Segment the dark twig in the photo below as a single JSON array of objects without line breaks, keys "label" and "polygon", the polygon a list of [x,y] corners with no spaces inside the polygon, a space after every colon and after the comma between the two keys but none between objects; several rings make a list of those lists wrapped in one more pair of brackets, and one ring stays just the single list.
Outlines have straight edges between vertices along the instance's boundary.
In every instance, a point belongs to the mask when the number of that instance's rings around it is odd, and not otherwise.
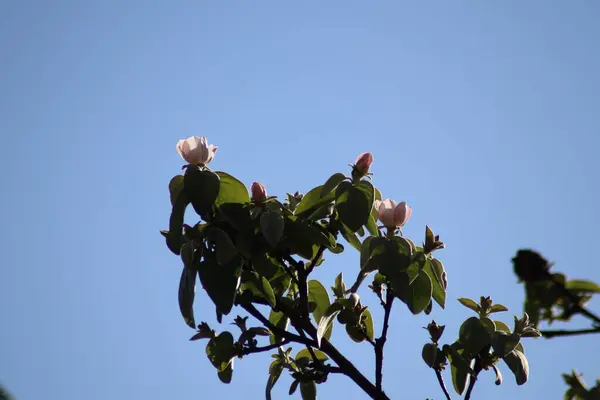
[{"label": "dark twig", "polygon": [[315,346],[317,345],[316,341],[300,336],[279,328],[274,325],[251,304],[243,303],[242,302],[241,306],[251,315],[257,319],[261,322],[273,332],[285,339],[287,339],[292,342],[294,342],[308,346]]},{"label": "dark twig", "polygon": [[376,371],[376,388],[379,393],[383,393],[382,386],[383,351],[384,347],[387,338],[387,334],[389,326],[389,320],[393,303],[394,297],[392,292],[388,287],[386,294],[386,300],[384,308],[384,318],[382,332],[381,336],[375,340]]},{"label": "dark twig", "polygon": [[482,370],[481,361],[479,357],[476,357],[475,361],[474,370],[474,375],[470,376],[469,386],[465,395],[464,400],[469,400],[471,396],[472,392],[473,389],[477,380],[478,375],[481,371]]},{"label": "dark twig", "polygon": [[440,370],[436,369],[435,372],[437,378],[440,386],[447,400],[451,400],[451,397],[444,382],[443,377]]},{"label": "dark twig", "polygon": [[570,336],[596,333],[600,333],[600,327],[595,328],[576,330],[542,330],[541,333],[546,339],[550,339],[554,337]]},{"label": "dark twig", "polygon": [[286,345],[292,342],[291,340],[287,339],[286,339],[282,341],[282,342],[262,347],[260,347],[246,348],[241,351],[241,355],[246,355],[256,353],[269,351]]},{"label": "dark twig", "polygon": [[315,256],[311,261],[309,266],[307,270],[307,275],[311,273],[315,267],[318,261],[322,256],[326,247],[322,245],[321,245],[318,250],[316,255]]}]

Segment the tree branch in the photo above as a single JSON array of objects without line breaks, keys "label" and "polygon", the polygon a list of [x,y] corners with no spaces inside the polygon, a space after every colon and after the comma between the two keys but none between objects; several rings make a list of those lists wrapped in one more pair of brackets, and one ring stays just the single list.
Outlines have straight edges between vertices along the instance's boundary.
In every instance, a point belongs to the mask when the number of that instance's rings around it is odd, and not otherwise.
[{"label": "tree branch", "polygon": [[435,372],[439,384],[447,400],[452,400],[450,395],[444,382],[443,377],[440,370],[436,369]]},{"label": "tree branch", "polygon": [[242,355],[246,355],[256,353],[269,351],[286,345],[292,342],[291,340],[287,339],[286,339],[282,341],[282,342],[262,347],[256,347],[243,349],[240,353]]},{"label": "tree branch", "polygon": [[597,324],[600,325],[600,318],[588,310],[580,304],[581,298],[566,288],[564,284],[556,279],[553,275],[546,271],[548,277],[560,290],[563,295],[568,298],[574,304],[573,309],[575,312],[583,315]]},{"label": "tree branch", "polygon": [[600,326],[595,328],[576,330],[542,330],[541,333],[546,339],[550,339],[554,337],[568,336],[581,335],[595,333],[600,333]]},{"label": "tree branch", "polygon": [[392,291],[388,288],[386,292],[386,300],[384,308],[384,318],[382,332],[381,336],[375,341],[376,370],[376,388],[379,393],[383,393],[382,387],[382,383],[383,353],[384,346],[387,339],[387,335],[389,324],[389,320],[394,299]]},{"label": "tree branch", "polygon": [[477,380],[478,375],[481,371],[482,370],[481,361],[479,357],[477,355],[474,367],[474,371],[475,375],[470,377],[469,385],[467,391],[465,395],[464,400],[470,400],[471,394]]},{"label": "tree branch", "polygon": [[294,342],[308,346],[315,346],[317,345],[316,341],[300,336],[279,328],[274,325],[264,316],[250,303],[240,303],[241,307],[245,310],[251,315],[257,319],[261,322],[273,332],[285,339]]}]

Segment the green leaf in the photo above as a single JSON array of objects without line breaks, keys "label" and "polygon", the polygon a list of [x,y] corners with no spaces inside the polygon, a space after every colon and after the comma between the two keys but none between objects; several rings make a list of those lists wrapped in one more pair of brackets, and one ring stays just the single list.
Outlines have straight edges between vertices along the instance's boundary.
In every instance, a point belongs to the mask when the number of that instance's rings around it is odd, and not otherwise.
[{"label": "green leaf", "polygon": [[[289,322],[289,318],[281,312],[277,312],[272,310],[269,316],[269,321],[274,325],[279,328],[283,330],[287,330]],[[276,336],[274,332],[272,337],[271,335],[270,342],[272,344],[279,343],[284,339],[278,336]]]},{"label": "green leaf", "polygon": [[496,326],[494,322],[494,321],[487,317],[484,317],[480,319],[480,320],[482,324],[486,329],[489,334],[493,334],[496,330]]},{"label": "green leaf", "polygon": [[218,196],[220,184],[219,176],[212,172],[211,171],[201,170],[195,167],[189,167],[184,176],[184,189],[190,199],[196,213],[204,219],[208,215],[210,215],[213,206]]},{"label": "green leaf", "polygon": [[349,228],[344,225],[341,231],[342,236],[351,246],[360,251],[361,247],[361,243],[359,239],[357,237]]},{"label": "green leaf", "polygon": [[242,291],[250,290],[254,295],[261,297],[267,300],[269,304],[274,308],[276,304],[276,301],[273,289],[270,284],[268,280],[263,276],[259,276],[258,273],[246,270],[242,272],[242,283],[241,287]]},{"label": "green leaf", "polygon": [[169,189],[171,205],[174,206],[177,198],[183,189],[183,184],[184,176],[182,175],[175,175],[177,176],[173,177],[169,183]]},{"label": "green leaf", "polygon": [[281,266],[272,259],[263,253],[252,254],[252,264],[256,272],[261,276],[263,276],[269,279],[273,278],[280,270]]},{"label": "green leaf", "polygon": [[232,378],[234,362],[234,359],[231,359],[230,363],[227,366],[223,371],[218,371],[218,376],[222,383],[228,384],[231,382]]},{"label": "green leaf", "polygon": [[367,229],[370,234],[375,236],[379,236],[380,234],[379,230],[377,226],[377,219],[376,219],[371,215],[370,215],[368,220],[366,226]]},{"label": "green leaf", "polygon": [[498,356],[498,357],[503,358],[509,353],[513,351],[519,343],[520,339],[518,335],[512,334],[508,334],[502,331],[496,331],[491,334],[491,344],[493,349]]},{"label": "green leaf", "polygon": [[[307,358],[311,360],[312,360],[312,356],[308,350],[309,349],[305,349],[301,350],[296,354],[295,359],[297,361],[303,358]],[[317,359],[323,362],[328,360],[329,358],[325,353],[317,349],[313,349],[314,352]]]},{"label": "green leaf", "polygon": [[430,278],[425,272],[421,272],[417,277],[412,284],[408,285],[408,277],[404,274],[396,274],[391,282],[393,291],[396,296],[407,305],[411,312],[416,315],[424,311],[428,306],[431,300],[432,292],[432,283]]},{"label": "green leaf", "polygon": [[467,298],[459,298],[458,300],[461,304],[470,309],[476,312],[478,312],[480,311],[480,307],[476,302],[471,299]]},{"label": "green leaf", "polygon": [[261,215],[260,220],[261,230],[265,238],[270,245],[276,248],[280,241],[283,235],[285,226],[284,220],[282,216],[278,213],[274,212],[266,212]]},{"label": "green leaf", "polygon": [[585,280],[570,280],[565,283],[566,288],[571,291],[589,293],[600,293],[600,286],[593,282]]},{"label": "green leaf", "polygon": [[422,357],[425,362],[430,368],[434,367],[437,356],[438,349],[436,344],[431,343],[427,343],[423,346],[422,353]]},{"label": "green leaf", "polygon": [[216,201],[216,205],[219,206],[226,203],[235,203],[244,204],[250,202],[250,198],[246,186],[240,181],[234,177],[222,171],[217,171],[216,174],[220,179],[220,189]]},{"label": "green leaf", "polygon": [[367,337],[372,340],[374,340],[374,324],[372,316],[369,310],[368,309],[363,312],[363,313],[361,318],[365,328],[365,332]]},{"label": "green leaf", "polygon": [[[495,319],[494,323],[496,328],[496,331],[500,331],[505,332],[508,334],[511,334],[511,329],[503,322]],[[516,346],[516,350],[520,351],[520,352],[524,353],[524,349],[521,342]]]},{"label": "green leaf", "polygon": [[[327,291],[323,285],[319,281],[315,280],[308,281],[308,298],[309,302],[314,302],[316,305],[316,307],[312,314],[314,317],[317,324],[325,314],[330,305],[330,300]],[[324,335],[328,340],[331,336],[333,325],[331,325],[329,329]]]},{"label": "green leaf", "polygon": [[332,303],[328,308],[326,312],[319,322],[317,330],[317,342],[320,348],[322,339],[337,315],[343,308],[342,304],[336,303]]},{"label": "green leaf", "polygon": [[205,230],[207,239],[212,242],[216,244],[216,258],[219,265],[224,265],[230,263],[234,257],[238,255],[238,252],[234,244],[228,234],[224,231],[218,228],[210,227]]},{"label": "green leaf", "polygon": [[289,395],[293,395],[297,389],[298,386],[300,382],[299,380],[294,380],[291,385],[289,391]]},{"label": "green leaf", "polygon": [[197,273],[196,269],[184,267],[181,274],[178,297],[180,310],[186,324],[195,330],[196,326],[194,316],[193,306],[195,294],[196,277]]},{"label": "green leaf", "polygon": [[451,366],[451,372],[453,385],[457,394],[462,395],[464,392],[469,381],[470,376],[467,368],[462,367],[458,367],[453,364]]},{"label": "green leaf", "polygon": [[503,359],[513,373],[515,377],[517,385],[523,385],[528,380],[529,372],[529,367],[527,359],[523,353],[515,349],[510,353],[506,355]]},{"label": "green leaf", "polygon": [[177,198],[171,212],[169,223],[169,230],[166,236],[166,242],[168,247],[174,254],[179,255],[182,244],[184,217],[185,211],[190,202],[189,198],[185,192],[181,192]]},{"label": "green leaf", "polygon": [[300,383],[300,390],[302,398],[302,400],[315,400],[317,399],[316,388],[316,383],[313,381],[305,381]]},{"label": "green leaf", "polygon": [[473,356],[479,353],[485,346],[490,344],[490,336],[486,328],[485,328],[478,317],[469,317],[461,326],[459,332],[459,341],[464,347],[466,353]]},{"label": "green leaf", "polygon": [[369,222],[369,217],[371,213],[375,194],[373,186],[367,181],[361,181],[354,185],[348,182],[343,182],[336,188],[336,207],[341,221],[353,232],[357,232],[361,227]]},{"label": "green leaf", "polygon": [[230,363],[235,354],[234,339],[230,332],[225,331],[211,339],[206,346],[206,353],[209,360],[218,371],[224,371]]},{"label": "green leaf", "polygon": [[341,173],[336,173],[331,176],[322,187],[320,193],[320,197],[322,198],[328,195],[334,190],[336,189],[338,185],[346,179],[345,175]]},{"label": "green leaf", "polygon": [[334,199],[334,195],[335,194],[331,193],[324,197],[321,197],[321,193],[324,186],[320,185],[311,190],[305,194],[295,210],[294,215],[304,218],[308,217],[311,214],[317,209],[333,201]]},{"label": "green leaf", "polygon": [[430,276],[432,281],[433,289],[432,295],[434,299],[443,310],[445,308],[446,294],[446,286],[442,276],[444,272],[444,268],[442,264],[439,260],[435,259],[430,259],[432,260],[427,260],[423,269]]},{"label": "green leaf", "polygon": [[247,205],[235,203],[225,203],[220,205],[218,209],[223,218],[233,227],[237,230],[241,232],[250,232],[253,228],[253,224],[252,220],[250,216],[249,210]]},{"label": "green leaf", "polygon": [[200,263],[199,270],[200,280],[207,293],[219,311],[224,315],[228,315],[233,306],[240,279],[241,269],[242,268],[239,257],[234,258],[231,262],[225,265],[218,265],[215,260],[206,258]]},{"label": "green leaf", "polygon": [[272,389],[278,380],[283,370],[283,366],[279,360],[274,360],[271,364],[269,368],[269,376],[266,387],[266,400],[271,400],[271,393]]},{"label": "green leaf", "polygon": [[489,313],[503,312],[508,311],[508,308],[501,304],[493,304],[489,310]]}]

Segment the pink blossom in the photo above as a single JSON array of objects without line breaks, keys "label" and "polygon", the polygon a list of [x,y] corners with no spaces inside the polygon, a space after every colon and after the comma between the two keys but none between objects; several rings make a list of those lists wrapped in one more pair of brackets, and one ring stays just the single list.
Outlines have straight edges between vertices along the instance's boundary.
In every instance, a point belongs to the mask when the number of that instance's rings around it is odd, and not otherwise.
[{"label": "pink blossom", "polygon": [[390,199],[382,200],[377,200],[374,205],[374,206],[378,212],[378,218],[385,227],[392,228],[402,227],[410,218],[412,213],[412,208],[405,202],[398,203]]},{"label": "pink blossom", "polygon": [[211,162],[215,155],[218,147],[213,145],[208,145],[206,137],[201,137],[194,136],[178,141],[176,148],[180,156],[189,164],[201,164],[206,165]]},{"label": "pink blossom", "polygon": [[362,174],[366,174],[368,171],[374,160],[372,153],[368,152],[364,152],[357,157],[355,163],[355,168]]},{"label": "pink blossom", "polygon": [[265,201],[267,198],[267,192],[266,188],[262,183],[258,182],[253,182],[251,186],[252,199],[256,202],[260,203]]}]

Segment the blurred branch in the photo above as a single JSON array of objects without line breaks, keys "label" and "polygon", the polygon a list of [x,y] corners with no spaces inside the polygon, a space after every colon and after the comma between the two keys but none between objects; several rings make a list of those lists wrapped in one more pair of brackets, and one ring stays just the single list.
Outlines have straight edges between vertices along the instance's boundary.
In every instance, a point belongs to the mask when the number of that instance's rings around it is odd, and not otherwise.
[{"label": "blurred branch", "polygon": [[435,373],[437,378],[440,386],[447,400],[452,400],[450,395],[444,382],[443,377],[440,370],[436,368]]},{"label": "blurred branch", "polygon": [[600,333],[600,327],[595,328],[576,330],[541,330],[542,336],[548,339],[555,337],[567,336],[582,335],[596,333]]}]

